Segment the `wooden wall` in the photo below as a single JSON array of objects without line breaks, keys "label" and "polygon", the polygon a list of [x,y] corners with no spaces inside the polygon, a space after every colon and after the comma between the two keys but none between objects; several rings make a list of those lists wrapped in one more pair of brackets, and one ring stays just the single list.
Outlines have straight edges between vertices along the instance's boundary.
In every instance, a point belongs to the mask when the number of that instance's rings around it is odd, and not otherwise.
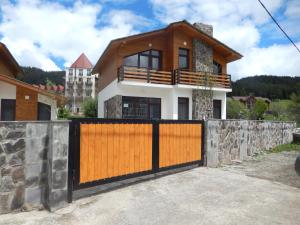
[{"label": "wooden wall", "polygon": [[[19,86],[17,86],[16,97],[16,120],[37,120],[37,108],[38,96],[37,92],[35,92],[26,88]],[[29,96],[29,99],[25,99],[25,96]]]},{"label": "wooden wall", "polygon": [[11,77],[15,77],[14,71],[9,67],[8,68],[7,62],[6,64],[2,58],[0,58],[0,74],[3,75]]}]

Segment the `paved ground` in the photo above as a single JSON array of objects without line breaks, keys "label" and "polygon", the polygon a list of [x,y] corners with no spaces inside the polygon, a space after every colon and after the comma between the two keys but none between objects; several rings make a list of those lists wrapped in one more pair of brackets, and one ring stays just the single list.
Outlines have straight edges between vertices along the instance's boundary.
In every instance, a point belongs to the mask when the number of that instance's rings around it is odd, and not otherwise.
[{"label": "paved ground", "polygon": [[[249,161],[244,164],[214,169],[208,168],[199,168],[141,183],[113,191],[78,200],[68,207],[55,213],[49,213],[45,211],[35,211],[23,213],[4,215],[0,216],[0,225],[15,225],[22,224],[35,225],[58,224],[69,225],[78,224],[83,225],[104,224],[176,224],[180,225],[195,224],[204,224],[213,225],[217,224],[236,225],[240,224],[249,225],[259,224],[263,225],[268,224],[300,225],[300,189],[296,187],[299,183],[282,180],[282,176],[271,175],[281,173],[280,167],[290,166],[284,173],[290,177],[300,179],[291,175],[293,163],[291,153],[281,153],[276,156],[269,154],[253,161]],[[265,162],[273,158],[272,166],[259,167]],[[284,154],[288,154],[289,162],[282,163],[282,160],[287,160]],[[269,168],[269,173],[260,173],[267,168]],[[280,159],[280,164],[276,167],[277,159]],[[291,186],[283,183],[294,185]]]}]

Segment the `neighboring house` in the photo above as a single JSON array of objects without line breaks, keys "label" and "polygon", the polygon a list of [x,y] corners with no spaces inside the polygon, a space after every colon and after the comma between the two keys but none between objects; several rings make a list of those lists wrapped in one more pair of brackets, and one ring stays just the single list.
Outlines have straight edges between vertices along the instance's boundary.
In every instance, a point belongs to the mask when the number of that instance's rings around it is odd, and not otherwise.
[{"label": "neighboring house", "polygon": [[49,92],[53,93],[60,94],[64,95],[64,86],[60,85],[44,85],[40,84],[38,85],[34,84],[33,86],[42,90],[47,90]]},{"label": "neighboring house", "polygon": [[93,66],[89,60],[83,52],[79,57],[70,67],[66,68],[65,91],[65,95],[68,99],[67,106],[72,113],[77,114],[82,114],[82,102],[87,98],[95,98],[95,92],[96,76],[91,74]]},{"label": "neighboring house", "polygon": [[31,85],[20,81],[15,77],[24,75],[20,67],[5,45],[0,42],[0,121],[29,120],[53,120],[57,118],[56,106],[64,101],[64,97],[42,90]]},{"label": "neighboring house", "polygon": [[267,105],[269,109],[269,106],[271,102],[272,101],[268,98],[260,97],[256,97],[252,95],[248,96],[232,96],[232,99],[235,100],[239,101],[245,105],[248,109],[252,109],[256,101],[257,100],[261,100],[265,102]]},{"label": "neighboring house", "polygon": [[92,74],[98,74],[98,117],[115,118],[170,119],[196,119],[219,118],[226,119],[226,93],[231,92],[231,79],[227,72],[227,63],[240,59],[243,56],[213,37],[213,30],[212,26],[199,23],[192,25],[186,21],[174,22],[162,29],[113,40],[109,44],[93,69]]}]

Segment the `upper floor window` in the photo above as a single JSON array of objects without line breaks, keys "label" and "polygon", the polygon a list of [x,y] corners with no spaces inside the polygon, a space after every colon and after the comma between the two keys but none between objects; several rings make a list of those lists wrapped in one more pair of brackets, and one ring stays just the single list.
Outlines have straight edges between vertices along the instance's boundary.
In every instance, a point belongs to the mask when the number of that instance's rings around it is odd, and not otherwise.
[{"label": "upper floor window", "polygon": [[73,74],[73,69],[69,69],[69,75],[72,76]]},{"label": "upper floor window", "polygon": [[147,68],[157,70],[161,69],[161,52],[157,50],[149,50],[147,51],[141,52],[130,56],[124,57],[124,64],[125,66],[129,66],[143,68]]},{"label": "upper floor window", "polygon": [[79,76],[83,76],[83,69],[79,69]]},{"label": "upper floor window", "polygon": [[213,61],[213,73],[218,74],[222,74],[222,65],[215,61]]},{"label": "upper floor window", "polygon": [[189,50],[184,48],[179,48],[179,69],[189,69]]},{"label": "upper floor window", "polygon": [[90,76],[91,74],[91,69],[87,69],[87,76]]}]

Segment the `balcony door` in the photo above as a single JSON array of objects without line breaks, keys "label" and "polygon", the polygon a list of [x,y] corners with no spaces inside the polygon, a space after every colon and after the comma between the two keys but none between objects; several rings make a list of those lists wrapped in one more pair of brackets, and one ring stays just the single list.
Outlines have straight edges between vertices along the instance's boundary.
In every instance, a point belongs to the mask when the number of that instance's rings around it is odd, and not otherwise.
[{"label": "balcony door", "polygon": [[155,70],[161,70],[162,64],[161,52],[157,50],[147,50],[149,51],[145,51],[137,53],[136,54],[124,57],[124,61],[123,65],[126,66],[136,67],[141,68],[147,68]]},{"label": "balcony door", "polygon": [[16,108],[16,100],[14,99],[1,99],[1,121],[13,121],[15,120]]}]

